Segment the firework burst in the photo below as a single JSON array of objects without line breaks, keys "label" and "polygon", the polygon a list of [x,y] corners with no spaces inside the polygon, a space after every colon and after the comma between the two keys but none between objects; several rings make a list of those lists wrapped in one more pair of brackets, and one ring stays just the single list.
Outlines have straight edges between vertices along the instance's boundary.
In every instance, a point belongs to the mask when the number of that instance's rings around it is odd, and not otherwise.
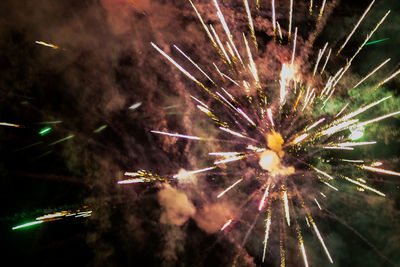
[{"label": "firework burst", "polygon": [[[330,263],[334,260],[312,214],[324,209],[327,190],[339,191],[343,181],[350,183],[357,190],[385,197],[383,192],[369,184],[365,179],[370,172],[399,176],[399,172],[384,169],[373,160],[353,158],[349,151],[376,144],[375,140],[358,141],[371,124],[398,115],[400,110],[366,118],[365,114],[390,99],[390,95],[351,109],[348,102],[334,109],[330,104],[335,97],[346,96],[348,91],[357,87],[389,61],[385,60],[352,87],[346,87],[342,82],[353,61],[389,15],[390,10],[378,21],[352,55],[346,59],[345,64],[337,69],[330,67],[330,63],[340,61],[341,53],[375,2],[371,2],[339,48],[326,44],[315,54],[312,48],[315,37],[306,39],[304,35],[315,36],[323,25],[331,5],[324,0],[319,8],[311,1],[309,6],[310,20],[315,22],[315,30],[309,33],[300,33],[293,20],[293,0],[288,3],[287,19],[277,19],[276,4],[274,0],[264,7],[258,2],[253,7],[248,1],[244,0],[242,9],[248,25],[248,31],[235,26],[232,18],[225,19],[226,12],[217,0],[213,0],[213,8],[217,18],[209,24],[195,4],[189,1],[204,31],[220,60],[211,66],[202,66],[194,61],[191,56],[176,45],[172,46],[174,50],[169,52],[154,43],[150,43],[164,58],[202,90],[191,97],[198,111],[196,116],[207,116],[215,125],[215,133],[198,136],[155,129],[151,132],[164,138],[184,139],[188,142],[199,142],[199,146],[212,148],[199,161],[198,168],[177,171],[170,174],[156,174],[143,170],[124,173],[132,178],[119,181],[119,184],[154,182],[180,183],[198,176],[219,181],[214,183],[219,189],[211,193],[217,200],[233,197],[241,203],[235,213],[219,226],[219,230],[226,235],[239,224],[247,225],[248,229],[239,247],[243,248],[251,232],[263,229],[260,258],[263,263],[268,260],[268,243],[278,244],[280,265],[285,267],[287,252],[294,250],[286,235],[297,237],[297,250],[305,266],[309,266],[306,246],[303,236],[304,230],[311,229]],[[255,29],[260,25],[260,17],[268,22],[268,40],[263,40],[265,47],[260,44]],[[399,69],[387,76],[371,90],[375,91],[399,74]],[[260,9],[268,10],[271,16],[262,18]],[[257,13],[257,22],[252,18],[252,13]],[[319,9],[318,14],[312,15],[314,9]],[[258,222],[264,220],[261,227]],[[248,222],[255,218],[253,224]],[[200,167],[205,162],[210,163]]]}]

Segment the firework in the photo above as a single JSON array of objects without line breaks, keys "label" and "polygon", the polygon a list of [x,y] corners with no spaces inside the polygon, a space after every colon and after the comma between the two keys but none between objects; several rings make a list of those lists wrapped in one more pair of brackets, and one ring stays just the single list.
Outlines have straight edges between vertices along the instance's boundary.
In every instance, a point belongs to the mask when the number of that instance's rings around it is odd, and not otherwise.
[{"label": "firework", "polygon": [[[211,167],[202,167],[188,171],[182,170],[176,174],[157,175],[144,170],[124,173],[133,178],[119,181],[120,184],[151,182],[166,182],[177,181],[189,175],[202,176],[218,172],[226,175],[225,168],[232,168],[237,176],[224,186],[216,197],[218,199],[232,195],[242,186],[248,185],[251,181],[244,177],[241,163],[246,162],[255,173],[254,179],[260,188],[246,200],[258,197],[257,207],[247,207],[257,213],[265,218],[262,262],[267,258],[267,244],[273,232],[271,227],[278,227],[281,265],[285,265],[286,251],[282,236],[285,232],[293,229],[297,236],[299,250],[305,266],[309,265],[302,230],[304,222],[312,229],[330,263],[334,261],[311,213],[311,206],[323,211],[325,206],[322,200],[328,196],[322,192],[315,192],[314,185],[321,184],[334,191],[339,191],[334,182],[338,180],[345,180],[359,191],[365,190],[385,198],[385,194],[369,185],[362,177],[351,178],[341,173],[331,172],[327,161],[317,160],[328,156],[331,151],[344,152],[354,150],[361,146],[375,145],[376,141],[354,142],[363,135],[364,129],[369,125],[399,114],[397,111],[366,120],[358,116],[392,97],[387,96],[371,103],[366,103],[362,106],[350,109],[348,103],[333,111],[325,112],[326,108],[334,97],[337,90],[347,92],[350,88],[341,88],[341,80],[350,68],[352,62],[389,14],[390,10],[381,18],[352,56],[347,59],[346,63],[326,79],[324,75],[334,47],[330,47],[328,42],[319,50],[309,76],[299,73],[301,58],[296,58],[296,50],[300,50],[303,43],[296,26],[292,35],[294,2],[290,0],[288,18],[289,24],[285,36],[276,17],[275,1],[271,0],[271,26],[275,38],[277,28],[280,40],[287,39],[288,47],[285,51],[291,55],[290,60],[281,60],[279,73],[275,73],[274,86],[264,82],[263,69],[257,66],[258,45],[250,6],[247,0],[243,2],[251,38],[254,42],[249,42],[246,33],[233,33],[223,14],[223,9],[216,0],[213,1],[219,23],[225,35],[218,32],[216,25],[206,25],[202,16],[194,3],[190,2],[200,23],[221,61],[221,65],[213,63],[214,72],[209,73],[177,46],[172,45],[185,59],[201,73],[201,78],[187,70],[184,63],[180,63],[154,43],[150,43],[164,58],[203,90],[202,98],[209,99],[206,103],[197,97],[191,96],[199,110],[210,118],[216,124],[217,138],[213,136],[197,136],[154,130],[150,132],[170,138],[178,138],[196,142],[215,142],[225,150],[208,151],[208,155],[218,157]],[[399,172],[378,168],[376,164],[356,165],[369,160],[340,159],[332,160],[355,170],[364,170],[383,174],[400,176]],[[338,56],[355,32],[373,5],[372,1],[338,50]],[[226,232],[236,227],[240,219],[235,217],[235,225],[231,217],[219,229]],[[363,78],[353,88],[357,87],[389,61],[387,59]],[[399,69],[388,76],[374,88],[375,90],[398,75]],[[317,19],[317,25],[323,15],[327,4],[323,0]],[[246,242],[248,235],[255,226],[255,221],[249,228],[242,244]],[[308,188],[299,190],[305,179],[309,180]],[[301,221],[297,215],[305,211],[305,221]],[[312,15],[313,1],[310,1],[309,12]],[[205,79],[210,82],[201,82]]]}]

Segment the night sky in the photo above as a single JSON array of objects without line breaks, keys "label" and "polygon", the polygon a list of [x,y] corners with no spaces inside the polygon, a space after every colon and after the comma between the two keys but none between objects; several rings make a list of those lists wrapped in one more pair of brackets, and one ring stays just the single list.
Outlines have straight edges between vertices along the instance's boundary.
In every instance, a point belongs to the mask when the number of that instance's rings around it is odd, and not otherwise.
[{"label": "night sky", "polygon": [[[17,266],[35,265],[102,266],[245,266],[279,266],[279,231],[272,227],[267,262],[261,263],[265,212],[257,221],[245,244],[243,240],[258,211],[253,207],[240,210],[241,205],[258,186],[252,180],[253,170],[250,165],[234,168],[226,177],[244,177],[248,180],[235,196],[228,196],[218,203],[214,197],[235,180],[225,178],[220,182],[209,175],[198,176],[197,180],[120,185],[124,172],[144,169],[161,176],[175,174],[182,168],[188,170],[203,168],[209,164],[208,151],[225,151],[219,144],[199,145],[192,141],[175,139],[153,134],[149,130],[156,130],[219,138],[218,127],[198,110],[190,94],[213,106],[217,103],[168,62],[150,45],[151,41],[179,61],[188,71],[202,77],[171,45],[176,44],[216,80],[220,79],[212,64],[224,65],[203,30],[188,0],[150,0],[20,1],[3,0],[0,5],[0,122],[14,123],[23,127],[0,126],[0,189],[1,209],[0,222],[3,262],[8,258]],[[398,176],[364,173],[368,183],[385,193],[386,197],[356,190],[354,186],[342,182],[340,192],[326,191],[328,195],[323,204],[324,210],[313,209],[318,226],[335,262],[331,265],[313,233],[304,229],[304,239],[310,266],[400,266],[400,184]],[[384,41],[365,46],[343,78],[332,100],[325,108],[333,113],[346,102],[353,109],[392,94],[390,100],[359,117],[365,120],[400,110],[400,78],[396,77],[377,90],[370,89],[400,67],[400,2],[396,0],[378,0],[339,56],[335,56],[325,70],[332,76],[351,57],[380,18],[390,9],[391,14],[371,39]],[[326,15],[316,28],[317,15],[322,1],[314,0],[313,16],[308,15],[309,2],[294,0],[293,27],[298,27],[298,71],[305,77],[310,77],[319,50],[327,41],[334,54],[371,1],[351,1],[326,0]],[[272,38],[270,1],[259,0],[261,8],[256,10],[255,1],[249,0],[259,49],[254,55],[264,87],[276,89],[282,62],[290,60],[291,46],[286,39],[277,46]],[[400,172],[400,115],[369,127],[362,141],[375,140],[378,144],[355,151],[353,157],[381,161],[384,168]],[[249,32],[243,1],[220,0],[221,9],[234,36],[242,39],[241,32]],[[86,218],[67,218],[13,231],[12,227],[56,211],[81,209],[85,205],[93,214]],[[287,234],[287,266],[304,266],[297,244],[296,232],[290,229]],[[219,24],[212,1],[201,0],[194,2],[207,24]],[[287,35],[289,0],[276,0],[277,19],[281,24],[283,35]],[[372,69],[390,57],[390,62],[355,90],[347,91]],[[241,219],[223,234],[218,230],[232,214],[241,214]],[[312,182],[304,182],[306,200],[314,189]],[[331,173],[350,171],[333,163]],[[59,46],[55,49],[34,43],[41,41]],[[328,79],[326,73],[317,81],[320,85]],[[45,127],[52,127],[46,135],[38,134]],[[311,113],[304,120],[319,118]],[[130,109],[134,103],[142,103],[138,108]],[[238,48],[245,55],[245,47]],[[222,26],[215,29],[222,33]],[[332,152],[333,157],[341,156]]]}]

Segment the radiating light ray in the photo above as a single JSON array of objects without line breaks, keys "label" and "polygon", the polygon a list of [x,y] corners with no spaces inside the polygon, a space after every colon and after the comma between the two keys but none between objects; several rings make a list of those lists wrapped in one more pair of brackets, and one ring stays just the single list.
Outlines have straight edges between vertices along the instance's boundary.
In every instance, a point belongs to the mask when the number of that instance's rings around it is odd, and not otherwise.
[{"label": "radiating light ray", "polygon": [[324,121],[325,121],[325,118],[321,118],[321,119],[314,123],[310,126],[307,127],[305,131],[309,131]]},{"label": "radiating light ray", "polygon": [[291,36],[292,23],[293,11],[293,0],[290,0],[290,4],[289,17],[289,23],[288,36],[289,40]]},{"label": "radiating light ray", "polygon": [[240,155],[242,153],[236,152],[211,152],[207,154],[210,154],[208,155],[219,156],[223,156],[228,157]]},{"label": "radiating light ray", "polygon": [[177,48],[178,52],[179,52],[190,62],[205,76],[208,80],[214,84],[216,83],[200,68],[189,56],[188,56],[181,50],[180,50],[178,46],[174,45],[173,45],[176,50]]},{"label": "radiating light ray", "polygon": [[391,98],[391,96],[387,96],[375,102],[371,103],[366,106],[359,109],[355,111],[350,113],[339,120],[344,121],[350,119],[360,114],[373,107],[390,98]]},{"label": "radiating light ray", "polygon": [[378,40],[369,42],[365,44],[365,46],[368,45],[379,43],[390,39],[391,38],[385,38]]},{"label": "radiating light ray", "polygon": [[336,191],[339,191],[338,188],[337,188],[326,182],[322,182],[332,189]]},{"label": "radiating light ray", "polygon": [[363,165],[362,167],[361,165],[361,168],[367,170],[375,172],[380,173],[391,175],[400,176],[400,172],[397,172],[383,169],[367,166]]},{"label": "radiating light ray", "polygon": [[223,231],[232,223],[233,219],[230,219],[221,227],[220,231]]},{"label": "radiating light ray", "polygon": [[375,90],[392,79],[398,75],[399,73],[400,75],[400,69],[398,70],[394,73],[393,74],[386,78],[375,87],[374,90]]},{"label": "radiating light ray", "polygon": [[270,185],[270,180],[268,180],[267,184],[267,188],[266,186],[265,191],[259,205],[258,210],[260,211],[262,210],[264,206],[265,200],[268,196]]},{"label": "radiating light ray", "polygon": [[178,179],[189,175],[196,174],[209,171],[214,169],[217,167],[213,166],[211,167],[209,167],[201,169],[190,171],[185,171],[180,173],[173,176],[173,178]]},{"label": "radiating light ray", "polygon": [[293,43],[293,47],[291,61],[290,67],[291,73],[291,78],[293,78],[294,70],[293,72],[294,65],[295,53],[296,49],[297,33],[297,26],[295,29],[295,34]]},{"label": "radiating light ray", "polygon": [[[271,0],[272,14],[272,19],[273,31],[275,35],[276,27],[276,23],[275,8],[275,0]],[[282,40],[282,36],[281,34],[281,38]]]},{"label": "radiating light ray", "polygon": [[231,64],[231,61],[221,41],[220,40],[220,39],[217,33],[211,24],[210,25],[211,30],[215,37],[218,45],[217,47],[219,48],[227,62],[230,64]]},{"label": "radiating light ray", "polygon": [[329,51],[323,66],[320,72],[321,76],[322,75],[328,62],[331,55],[332,49],[329,49]]},{"label": "radiating light ray", "polygon": [[44,42],[42,41],[35,41],[35,43],[41,45],[55,49],[58,49],[61,48],[53,44]]},{"label": "radiating light ray", "polygon": [[250,65],[250,70],[257,85],[257,87],[260,87],[259,77],[258,76],[257,69],[252,56],[249,45],[248,44],[247,40],[243,32],[244,43],[245,41],[246,50],[247,52]]},{"label": "radiating light ray", "polygon": [[327,197],[324,193],[320,192],[321,195],[326,198]]},{"label": "radiating light ray", "polygon": [[328,41],[324,46],[322,50],[320,49],[318,54],[316,63],[314,68],[313,75],[314,77],[315,75],[315,74],[318,68],[319,63],[328,45]]},{"label": "radiating light ray", "polygon": [[373,4],[374,4],[375,0],[373,0],[364,12],[358,21],[353,28],[353,29],[347,37],[343,44],[341,46],[337,53],[337,55],[342,51],[345,46],[356,30],[369,11]]},{"label": "radiating light ray", "polygon": [[277,20],[276,24],[278,29],[278,33],[281,40],[283,39],[281,28],[279,23]]},{"label": "radiating light ray", "polygon": [[268,243],[270,229],[271,223],[271,209],[269,208],[268,210],[266,222],[265,229],[265,234],[263,243],[264,243],[263,253],[262,262],[264,262],[266,255],[267,241]]},{"label": "radiating light ray", "polygon": [[191,0],[189,0],[189,1],[196,13],[202,25],[204,30],[206,31],[207,35],[211,41],[214,47],[218,48],[218,46],[215,41],[203,20],[201,16],[197,10],[195,6],[192,2]]},{"label": "radiating light ray", "polygon": [[322,135],[331,135],[335,133],[349,128],[349,126],[350,126],[358,122],[360,120],[356,119],[354,119],[352,120],[343,122],[333,126],[321,132]]},{"label": "radiating light ray", "polygon": [[299,226],[297,226],[298,241],[299,241],[300,250],[302,254],[304,265],[307,267],[309,266],[307,256],[305,249],[303,240]]},{"label": "radiating light ray", "polygon": [[236,181],[236,182],[220,193],[217,197],[218,198],[222,197],[225,193],[229,191],[239,183],[244,180],[242,179],[244,178],[240,178],[240,179]]},{"label": "radiating light ray", "polygon": [[310,16],[312,14],[313,2],[313,0],[310,0],[310,4],[309,8]]},{"label": "radiating light ray", "polygon": [[142,102],[138,102],[134,104],[129,107],[130,110],[134,110],[138,108],[142,105]]},{"label": "radiating light ray", "polygon": [[248,121],[251,125],[256,126],[255,122],[249,118],[249,116],[243,112],[240,108],[235,109]]},{"label": "radiating light ray", "polygon": [[297,144],[306,139],[309,135],[310,134],[305,133],[299,136],[294,139],[293,144]]},{"label": "radiating light ray", "polygon": [[377,190],[366,185],[355,180],[345,176],[341,175],[340,176],[340,177],[348,181],[349,182],[354,184],[366,190],[368,190],[377,194],[381,196],[385,197],[385,194]]},{"label": "radiating light ray", "polygon": [[33,221],[31,222],[30,222],[20,225],[12,227],[12,230],[16,230],[21,228],[25,228],[35,225],[43,223],[43,221]]},{"label": "radiating light ray", "polygon": [[235,53],[242,64],[243,64],[243,62],[240,55],[237,50],[232,38],[232,34],[231,34],[229,29],[227,25],[223,15],[218,4],[217,0],[213,0],[214,3],[217,9],[217,15],[224,29],[230,43],[235,52]]},{"label": "radiating light ray", "polygon": [[348,102],[335,116],[335,118],[340,116],[348,106],[349,104]]},{"label": "radiating light ray", "polygon": [[331,146],[325,146],[322,148],[326,149],[341,150],[354,150],[354,148],[352,147],[347,147]]},{"label": "radiating light ray", "polygon": [[387,59],[378,66],[375,68],[363,78],[351,89],[354,89],[358,87],[358,86],[372,75],[382,67],[388,62],[392,59],[389,58]]},{"label": "radiating light ray", "polygon": [[270,108],[267,109],[267,114],[270,121],[273,127],[275,127],[275,125],[273,119],[272,112]]},{"label": "radiating light ray", "polygon": [[374,144],[376,144],[376,141],[370,141],[366,142],[350,142],[340,143],[336,144],[339,146],[345,147],[360,146]]},{"label": "radiating light ray", "polygon": [[204,140],[201,137],[193,136],[178,134],[171,133],[159,131],[151,130],[150,132],[157,134],[159,134],[173,137],[186,139],[197,140]]},{"label": "radiating light ray", "polygon": [[243,138],[245,138],[247,137],[241,134],[231,130],[229,128],[221,127],[223,126],[219,127],[219,129],[229,133],[235,136]]},{"label": "radiating light ray", "polygon": [[107,128],[107,125],[103,125],[93,131],[94,133],[98,133],[102,131]]},{"label": "radiating light ray", "polygon": [[55,141],[49,144],[49,146],[51,146],[67,140],[74,138],[74,135],[70,135],[66,137]]},{"label": "radiating light ray", "polygon": [[247,0],[243,0],[244,2],[245,7],[249,23],[249,27],[253,40],[254,44],[256,48],[257,50],[258,48],[258,46],[255,34],[255,32],[254,28],[251,14],[248,2]]},{"label": "radiating light ray", "polygon": [[39,135],[43,136],[47,134],[51,131],[52,128],[47,126],[47,127],[42,128],[39,132]]},{"label": "radiating light ray", "polygon": [[323,14],[325,8],[326,0],[323,0],[320,10],[317,21],[321,21],[320,20]]},{"label": "radiating light ray", "polygon": [[328,249],[327,248],[323,239],[319,231],[317,226],[311,216],[309,215],[311,223],[316,234],[326,254],[330,262],[333,263],[333,261]]},{"label": "radiating light ray", "polygon": [[16,124],[4,122],[0,122],[0,126],[6,126],[20,128],[24,126]]},{"label": "radiating light ray", "polygon": [[400,111],[396,111],[398,112],[395,112],[381,116],[364,122],[358,124],[359,127],[362,127],[372,123],[374,123],[387,118],[392,117],[396,115],[400,114]]},{"label": "radiating light ray", "polygon": [[284,211],[287,225],[290,227],[290,219],[289,206],[287,193],[287,189],[283,186],[282,187],[282,199]]},{"label": "radiating light ray", "polygon": [[314,200],[316,203],[319,209],[322,210],[322,209],[319,203],[315,197]]},{"label": "radiating light ray", "polygon": [[363,160],[355,160],[345,159],[341,159],[341,161],[355,163],[362,163],[365,161]]}]

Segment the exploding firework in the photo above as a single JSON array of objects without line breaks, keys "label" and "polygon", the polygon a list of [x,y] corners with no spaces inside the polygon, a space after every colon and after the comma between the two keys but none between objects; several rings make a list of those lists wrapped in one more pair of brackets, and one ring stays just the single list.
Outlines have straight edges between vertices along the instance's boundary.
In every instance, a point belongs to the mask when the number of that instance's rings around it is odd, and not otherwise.
[{"label": "exploding firework", "polygon": [[[264,7],[257,1],[253,8],[247,0],[243,2],[243,17],[247,20],[248,30],[236,27],[231,15],[226,19],[227,7],[213,0],[214,14],[202,13],[195,3],[189,1],[203,30],[220,61],[204,67],[194,61],[189,53],[173,44],[173,51],[151,42],[154,49],[201,90],[190,96],[198,110],[193,125],[202,120],[200,116],[206,116],[217,126],[207,135],[195,135],[171,132],[164,129],[155,129],[151,132],[166,139],[184,139],[188,142],[199,142],[198,146],[209,149],[203,157],[198,159],[198,168],[177,171],[169,174],[155,174],[145,170],[124,173],[132,178],[119,181],[119,184],[154,182],[183,183],[187,180],[204,179],[214,184],[211,188],[221,188],[207,193],[219,200],[235,197],[238,203],[238,211],[228,216],[218,229],[225,235],[242,225],[249,226],[239,246],[243,248],[251,232],[257,232],[263,228],[260,258],[262,262],[268,261],[268,243],[278,244],[280,266],[287,264],[287,254],[294,251],[288,235],[296,236],[297,252],[301,256],[304,266],[308,266],[307,246],[302,233],[310,227],[330,263],[334,260],[313,215],[324,209],[327,190],[338,192],[346,181],[357,190],[385,197],[383,192],[366,181],[370,172],[399,176],[400,172],[384,169],[374,159],[356,158],[349,151],[376,144],[374,140],[358,141],[371,125],[387,118],[399,115],[400,111],[374,116],[370,111],[387,102],[392,97],[388,95],[357,107],[349,100],[335,106],[330,103],[336,98],[345,99],[349,91],[356,88],[387,63],[390,59],[384,61],[351,87],[342,82],[352,63],[364,46],[373,43],[370,39],[389,14],[390,10],[377,21],[363,41],[338,69],[329,66],[343,59],[342,52],[375,3],[371,2],[339,48],[326,43],[314,57],[313,42],[333,6],[324,0],[319,7],[311,1],[308,8],[309,19],[315,22],[315,30],[306,34],[296,27],[293,21],[293,1],[289,1],[287,19],[277,18],[277,7],[274,0]],[[269,11],[267,33],[267,37],[256,36],[255,23],[259,28],[263,12],[259,10]],[[372,93],[399,74],[400,70],[396,70],[371,89]],[[257,13],[257,21],[253,20],[252,13]],[[279,15],[284,10],[280,4]],[[216,15],[217,19],[206,18]],[[264,222],[259,226],[262,217]],[[308,34],[309,38],[302,37]]]}]

